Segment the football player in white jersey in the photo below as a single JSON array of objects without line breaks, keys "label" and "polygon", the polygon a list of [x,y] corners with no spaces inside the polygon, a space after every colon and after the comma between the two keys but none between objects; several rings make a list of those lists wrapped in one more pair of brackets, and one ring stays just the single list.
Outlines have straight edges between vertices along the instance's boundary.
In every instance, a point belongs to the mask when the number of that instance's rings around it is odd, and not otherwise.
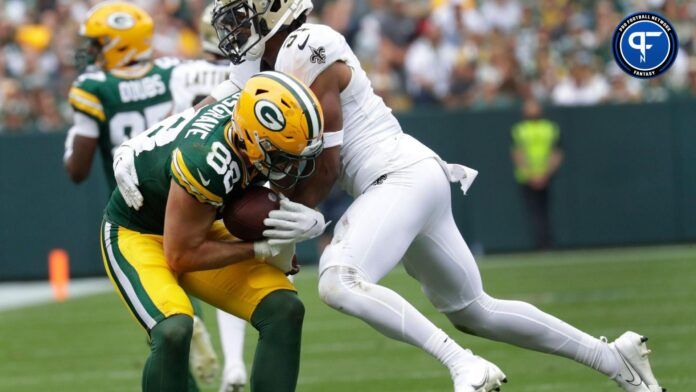
[{"label": "football player in white jersey", "polygon": [[[358,317],[388,337],[414,345],[435,357],[451,371],[455,392],[485,392],[497,390],[506,379],[498,367],[462,348],[397,293],[377,283],[402,260],[408,273],[420,282],[427,297],[460,331],[575,360],[612,378],[627,392],[662,392],[651,370],[644,338],[634,332],[626,332],[612,343],[591,336],[527,303],[493,298],[484,291],[476,263],[452,217],[449,182],[459,182],[466,192],[477,172],[460,165],[446,164],[434,152],[402,131],[391,111],[373,91],[367,76],[342,35],[325,25],[305,23],[306,16],[312,9],[311,0],[217,0],[213,23],[220,37],[220,49],[235,63],[248,68],[261,60],[266,66],[293,76],[311,87],[322,105],[325,121],[324,150],[317,160],[315,174],[297,183],[290,197],[308,206],[316,206],[337,179],[356,199],[337,225],[332,242],[322,254],[319,269],[319,293],[324,302],[342,312]],[[265,222],[274,228],[265,232],[266,237],[281,239],[303,231],[311,232],[315,227],[280,227],[273,218]],[[217,87],[206,101],[223,97],[238,89],[237,83],[226,83]],[[124,188],[136,195],[137,189],[124,183]]]}]

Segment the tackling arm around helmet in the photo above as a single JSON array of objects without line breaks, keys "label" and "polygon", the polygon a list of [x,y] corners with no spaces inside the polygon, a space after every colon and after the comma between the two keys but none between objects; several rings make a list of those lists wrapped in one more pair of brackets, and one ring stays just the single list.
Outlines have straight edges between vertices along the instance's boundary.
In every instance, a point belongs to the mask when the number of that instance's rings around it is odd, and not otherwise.
[{"label": "tackling arm around helmet", "polygon": [[[342,132],[343,122],[340,94],[350,81],[352,73],[349,67],[344,62],[335,62],[319,74],[310,87],[317,97],[323,110],[324,120],[324,141],[328,139],[332,133]],[[331,147],[325,147],[321,154],[317,157],[315,173],[310,177],[297,184],[290,197],[297,202],[314,208],[327,196],[340,174],[341,163],[340,158],[340,148],[341,142],[340,140]]]}]

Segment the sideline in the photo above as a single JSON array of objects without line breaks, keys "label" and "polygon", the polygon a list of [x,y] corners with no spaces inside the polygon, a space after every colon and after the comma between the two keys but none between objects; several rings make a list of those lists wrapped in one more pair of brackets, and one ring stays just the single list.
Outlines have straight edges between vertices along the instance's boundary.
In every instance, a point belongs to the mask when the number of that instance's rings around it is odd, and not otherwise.
[{"label": "sideline", "polygon": [[[9,310],[21,308],[53,302],[53,293],[49,283],[46,281],[38,282],[14,282],[0,283],[0,312]],[[114,291],[108,278],[102,277],[98,278],[83,278],[70,280],[68,291],[69,295],[68,300],[80,297]]]}]

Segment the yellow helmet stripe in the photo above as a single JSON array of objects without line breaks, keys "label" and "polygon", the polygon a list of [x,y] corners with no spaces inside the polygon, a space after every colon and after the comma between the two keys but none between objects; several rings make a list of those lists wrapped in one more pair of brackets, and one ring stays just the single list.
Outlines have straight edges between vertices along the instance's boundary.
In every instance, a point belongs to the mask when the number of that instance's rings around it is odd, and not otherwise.
[{"label": "yellow helmet stripe", "polygon": [[104,122],[106,118],[102,104],[97,96],[77,87],[72,87],[69,92],[68,99],[71,105],[72,105],[77,109],[97,118]]},{"label": "yellow helmet stripe", "polygon": [[183,156],[179,149],[175,149],[172,156],[171,170],[178,183],[187,190],[187,192],[193,196],[198,200],[212,205],[218,207],[222,205],[222,198],[209,191],[197,181],[188,169],[183,159]]},{"label": "yellow helmet stripe", "polygon": [[263,75],[281,84],[293,94],[302,108],[308,124],[308,139],[313,139],[318,136],[321,129],[321,126],[316,106],[308,90],[302,85],[294,79],[279,72],[271,71],[265,71],[260,74]]}]

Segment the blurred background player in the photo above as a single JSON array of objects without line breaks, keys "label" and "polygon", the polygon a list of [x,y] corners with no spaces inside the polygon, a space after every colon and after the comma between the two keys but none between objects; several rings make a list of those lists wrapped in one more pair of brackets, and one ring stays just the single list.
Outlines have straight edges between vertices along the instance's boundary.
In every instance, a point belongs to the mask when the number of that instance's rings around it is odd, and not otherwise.
[{"label": "blurred background player", "polygon": [[[183,62],[176,67],[172,73],[172,92],[174,99],[174,112],[179,113],[198,104],[201,100],[208,96],[215,87],[234,76],[230,75],[230,61],[223,55],[218,46],[219,40],[211,22],[214,4],[210,3],[202,13],[199,26],[199,34],[203,55],[202,59]],[[217,317],[224,360],[224,364],[220,388],[220,392],[243,392],[247,377],[243,356],[244,337],[246,321],[231,315],[221,310],[217,310]]]},{"label": "blurred background player", "polygon": [[512,157],[515,168],[515,177],[520,185],[525,203],[530,214],[536,246],[543,249],[547,248],[552,245],[550,216],[549,211],[549,187],[551,179],[561,165],[563,155],[558,145],[560,137],[560,131],[557,125],[551,121],[542,117],[542,110],[539,102],[531,98],[524,102],[523,111],[524,119],[515,125],[512,129]]},{"label": "blurred background player", "polygon": [[[86,69],[75,81],[69,93],[69,101],[74,111],[73,124],[68,133],[65,144],[64,167],[73,181],[80,184],[89,174],[97,147],[101,153],[104,171],[110,191],[115,188],[114,172],[112,171],[113,153],[118,146],[171,114],[174,107],[172,92],[173,73],[179,61],[173,58],[152,59],[151,39],[153,34],[154,24],[149,14],[137,6],[124,2],[104,2],[91,9],[80,28],[80,34],[84,41],[78,59]],[[209,335],[200,317],[202,312],[197,301],[193,300],[196,312],[191,350],[191,367],[197,379],[204,382],[211,382],[218,369],[217,358],[211,344]],[[198,390],[194,379],[190,377],[190,391]]]}]

